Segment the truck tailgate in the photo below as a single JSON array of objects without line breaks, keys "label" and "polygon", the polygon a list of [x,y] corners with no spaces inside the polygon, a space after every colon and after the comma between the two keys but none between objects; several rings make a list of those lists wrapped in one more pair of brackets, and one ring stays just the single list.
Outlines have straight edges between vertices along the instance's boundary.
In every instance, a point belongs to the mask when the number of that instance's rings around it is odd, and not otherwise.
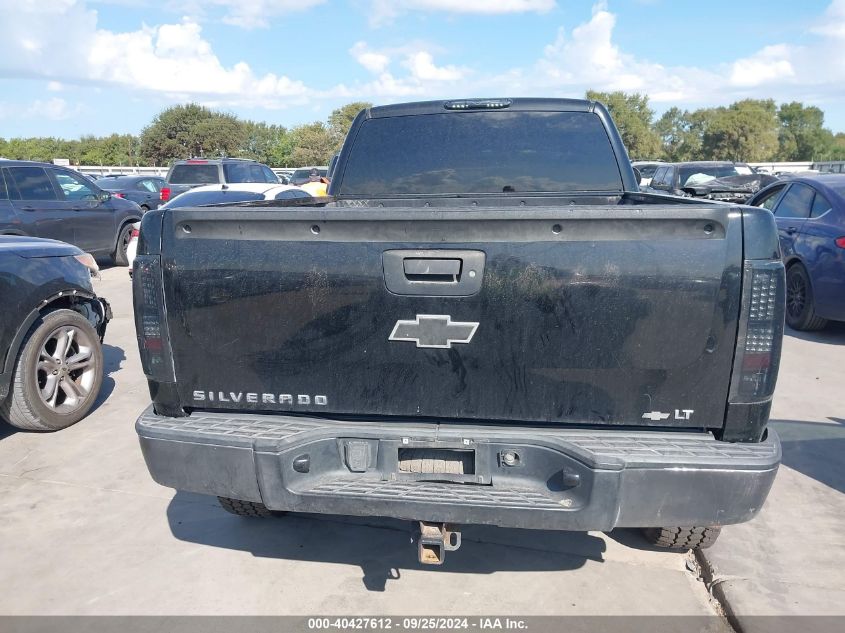
[{"label": "truck tailgate", "polygon": [[162,262],[167,320],[181,404],[188,409],[245,410],[407,418],[485,419],[518,422],[711,428],[723,426],[735,342],[741,290],[742,216],[729,205],[646,205],[642,206],[497,207],[447,211],[421,208],[177,209],[163,215]]}]

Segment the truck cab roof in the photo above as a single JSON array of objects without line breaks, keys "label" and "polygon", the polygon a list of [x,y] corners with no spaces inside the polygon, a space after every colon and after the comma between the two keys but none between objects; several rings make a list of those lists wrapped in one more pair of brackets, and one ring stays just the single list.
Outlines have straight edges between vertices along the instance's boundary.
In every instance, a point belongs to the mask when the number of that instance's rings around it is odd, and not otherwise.
[{"label": "truck cab roof", "polygon": [[492,110],[527,111],[588,112],[594,110],[597,102],[579,99],[535,98],[500,98],[498,99],[461,99],[414,102],[371,107],[363,111],[367,118],[433,114],[448,111],[469,111]]}]

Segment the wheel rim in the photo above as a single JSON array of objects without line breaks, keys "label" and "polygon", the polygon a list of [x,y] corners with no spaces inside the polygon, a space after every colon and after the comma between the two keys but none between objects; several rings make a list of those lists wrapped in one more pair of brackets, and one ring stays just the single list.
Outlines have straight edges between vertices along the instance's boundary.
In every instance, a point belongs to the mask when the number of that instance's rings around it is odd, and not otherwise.
[{"label": "wheel rim", "polygon": [[85,332],[74,326],[60,326],[51,332],[41,347],[35,369],[35,375],[39,395],[45,406],[58,413],[67,414],[74,412],[84,405],[93,387],[98,369],[94,353],[96,344]]},{"label": "wheel rim", "polygon": [[793,274],[790,277],[787,289],[787,311],[790,317],[797,319],[802,315],[805,309],[807,297],[806,284],[800,274]]}]

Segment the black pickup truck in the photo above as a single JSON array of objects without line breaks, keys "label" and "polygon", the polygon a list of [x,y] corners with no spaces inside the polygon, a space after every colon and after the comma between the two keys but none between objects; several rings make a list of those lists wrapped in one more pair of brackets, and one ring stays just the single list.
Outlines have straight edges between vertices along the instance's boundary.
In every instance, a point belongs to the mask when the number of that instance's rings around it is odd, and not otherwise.
[{"label": "black pickup truck", "polygon": [[655,545],[694,549],[712,544],[722,525],[748,521],[761,509],[782,456],[778,437],[766,426],[780,358],[784,304],[784,275],[774,220],[768,210],[639,192],[625,149],[604,106],[581,100],[502,99],[415,103],[371,108],[357,115],[336,164],[327,205],[286,208],[282,202],[146,213],[133,272],[138,343],[153,402],[135,425],[150,473],[163,486],[218,496],[224,508],[239,515],[260,516],[286,511],[398,517],[420,522],[419,560],[436,563],[460,543],[459,523],[558,530],[601,530],[641,526]]}]

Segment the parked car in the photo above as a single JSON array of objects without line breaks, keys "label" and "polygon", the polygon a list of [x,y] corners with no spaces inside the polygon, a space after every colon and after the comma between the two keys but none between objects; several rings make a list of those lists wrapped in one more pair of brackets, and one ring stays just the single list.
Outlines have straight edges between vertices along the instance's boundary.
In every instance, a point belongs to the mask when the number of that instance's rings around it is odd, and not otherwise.
[{"label": "parked car", "polygon": [[138,204],[144,212],[157,208],[161,203],[160,192],[165,183],[165,179],[157,176],[131,175],[122,175],[120,176],[105,176],[96,180],[95,184],[105,191],[111,192],[114,196],[132,201]]},{"label": "parked car", "polygon": [[221,205],[262,200],[279,200],[313,198],[310,194],[302,188],[288,185],[261,183],[239,183],[230,185],[209,185],[196,187],[173,198],[161,207],[171,209],[192,206]]},{"label": "parked car", "polygon": [[281,184],[290,184],[290,179],[295,170],[287,168],[277,168],[272,170],[278,177]]},{"label": "parked car", "polygon": [[328,171],[328,166],[313,166],[296,169],[289,179],[289,184],[296,186],[300,186],[305,183],[309,182],[310,173],[312,169],[317,169],[321,178],[323,177],[327,177]]},{"label": "parked car", "polygon": [[656,170],[650,183],[642,190],[657,193],[667,193],[671,195],[700,198],[739,203],[743,203],[763,187],[778,179],[773,176],[755,173],[747,164],[739,164],[723,161],[694,161],[662,165]]},{"label": "parked car", "polygon": [[153,402],[135,424],[148,468],[156,482],[181,490],[218,496],[223,509],[242,516],[268,517],[281,510],[419,520],[418,556],[422,563],[438,563],[461,542],[456,523],[553,530],[602,530],[639,526],[655,546],[690,549],[710,546],[723,525],[748,521],[760,510],[776,475],[781,453],[777,432],[767,425],[780,356],[783,322],[784,272],[774,218],[765,209],[640,193],[619,133],[602,104],[578,100],[517,98],[400,104],[366,109],[352,122],[329,188],[333,201],[290,209],[259,203],[256,210],[165,208],[145,214],[134,272],[135,314],[140,356]]},{"label": "parked car", "polygon": [[656,170],[661,166],[666,165],[665,161],[657,160],[652,161],[639,160],[631,162],[632,166],[639,171],[641,177],[639,185],[643,186],[648,186]]},{"label": "parked car", "polygon": [[135,202],[114,196],[101,188],[88,178],[72,170],[50,164],[25,161],[0,160],[0,235],[24,235],[58,240],[72,244],[95,256],[110,256],[116,265],[127,265],[126,248],[130,238],[131,224],[141,219],[142,210]]},{"label": "parked car", "polygon": [[130,241],[127,248],[127,257],[129,272],[129,276],[132,277],[132,273],[133,263],[137,253],[138,242],[140,235],[140,228],[141,224],[140,221],[133,223],[130,237]]},{"label": "parked car", "polygon": [[845,321],[845,174],[831,174],[809,177],[797,177],[770,185],[756,194],[747,204],[767,208],[773,212],[777,224],[786,272],[786,323],[796,330],[815,330],[823,328],[829,320]]},{"label": "parked car", "polygon": [[751,175],[764,172],[759,172],[756,168],[752,166],[747,163],[741,162],[735,162],[734,166],[736,170],[739,175]]},{"label": "parked car", "polygon": [[[238,183],[230,185],[209,185],[196,187],[175,197],[160,207],[170,209],[191,206],[220,205],[263,200],[271,200],[302,199],[311,198],[311,194],[300,188],[287,185],[272,185],[265,183]],[[140,222],[136,222],[132,227],[131,237],[127,250],[127,257],[131,277],[133,263],[137,250],[137,245],[140,234]]]},{"label": "parked car", "polygon": [[90,276],[98,271],[95,258],[72,245],[51,240],[19,236],[0,236],[0,296],[4,302],[0,314],[0,417],[18,428],[47,431],[64,428],[82,419],[94,404],[102,382],[103,362],[101,344],[111,313],[108,303],[94,293]]},{"label": "parked car", "polygon": [[212,159],[197,158],[177,161],[170,168],[166,177],[166,182],[160,191],[160,200],[165,202],[186,191],[198,186],[214,184],[251,183],[261,183],[280,184],[279,178],[268,166],[253,160],[229,158]]}]

